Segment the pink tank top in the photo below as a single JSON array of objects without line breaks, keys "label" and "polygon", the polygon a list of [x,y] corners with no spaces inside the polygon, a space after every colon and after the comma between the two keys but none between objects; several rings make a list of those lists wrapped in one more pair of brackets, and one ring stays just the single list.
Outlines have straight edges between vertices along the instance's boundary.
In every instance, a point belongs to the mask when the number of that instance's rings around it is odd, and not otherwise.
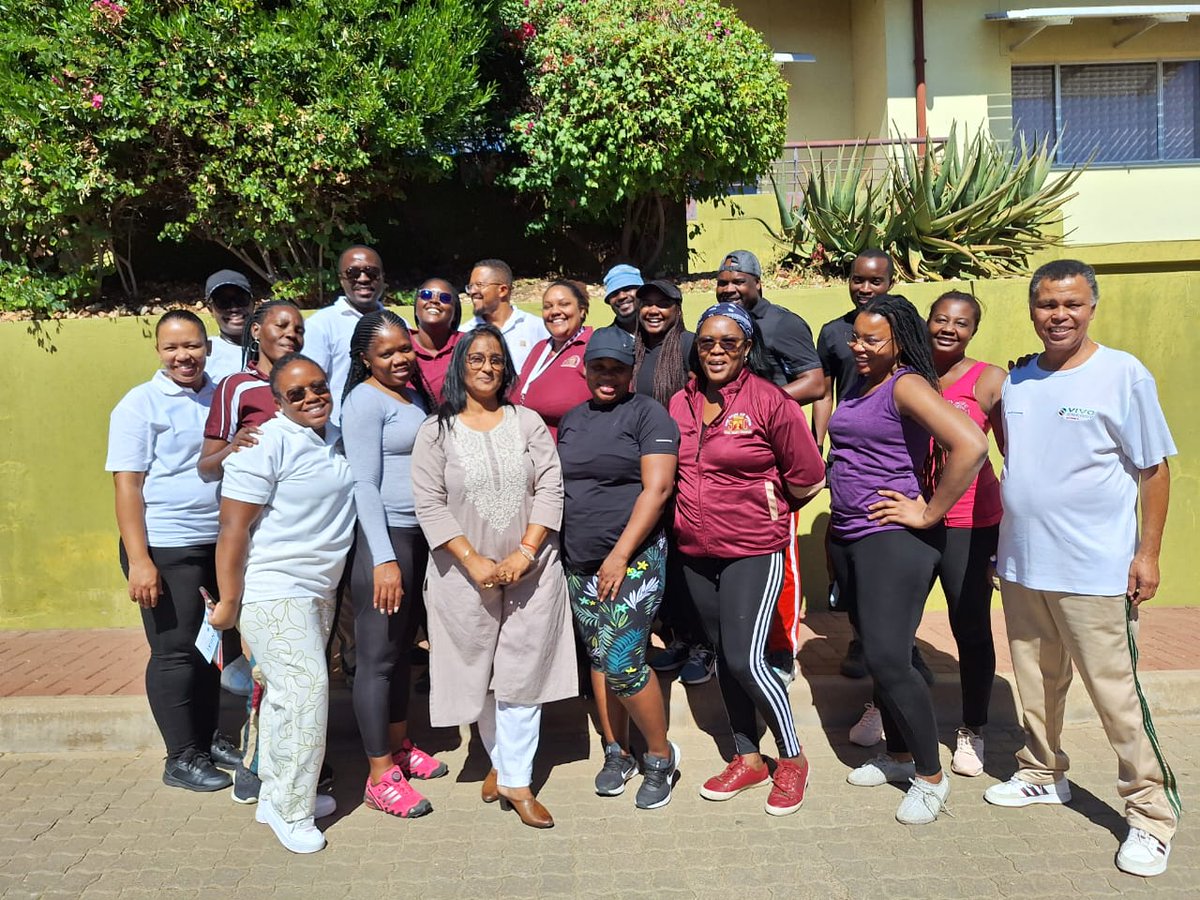
[{"label": "pink tank top", "polygon": [[[946,515],[945,522],[948,527],[959,528],[985,527],[998,524],[1002,516],[1000,486],[990,459],[987,459],[971,485]],[[988,364],[978,361],[968,372],[943,391],[944,399],[969,416],[985,434],[989,433],[991,425],[975,397],[975,385]]]}]

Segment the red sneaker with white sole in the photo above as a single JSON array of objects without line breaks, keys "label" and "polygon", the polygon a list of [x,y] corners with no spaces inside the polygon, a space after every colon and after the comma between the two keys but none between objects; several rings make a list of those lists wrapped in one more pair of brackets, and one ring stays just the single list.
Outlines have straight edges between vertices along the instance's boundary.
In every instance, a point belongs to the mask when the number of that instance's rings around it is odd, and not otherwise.
[{"label": "red sneaker with white sole", "polygon": [[800,756],[799,761],[779,760],[773,779],[773,785],[764,807],[767,813],[774,816],[783,816],[796,812],[803,804],[810,773],[810,768],[806,757]]},{"label": "red sneaker with white sole", "polygon": [[765,765],[760,769],[756,770],[747,765],[743,756],[739,755],[733,758],[723,772],[707,780],[700,789],[699,794],[706,799],[716,801],[728,800],[745,790],[765,784],[771,781],[769,770]]}]

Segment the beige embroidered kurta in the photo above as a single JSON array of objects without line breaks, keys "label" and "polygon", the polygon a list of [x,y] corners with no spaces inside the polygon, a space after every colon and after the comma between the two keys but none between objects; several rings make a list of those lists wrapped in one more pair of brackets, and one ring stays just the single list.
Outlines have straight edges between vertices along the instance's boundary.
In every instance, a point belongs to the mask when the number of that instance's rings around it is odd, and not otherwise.
[{"label": "beige embroidered kurta", "polygon": [[[494,691],[497,701],[530,705],[576,696],[578,686],[572,625],[558,547],[563,498],[561,469],[554,444],[540,416],[528,409],[505,406],[502,422],[487,433],[471,429],[456,419],[440,432],[436,418],[428,419],[419,430],[411,459],[416,514],[432,550],[425,589],[430,641],[430,720],[436,727],[477,721],[488,691]],[[481,590],[471,581],[462,563],[442,545],[463,534],[479,554],[498,561],[517,550],[527,525],[532,522],[551,530],[534,563],[518,584]]]}]

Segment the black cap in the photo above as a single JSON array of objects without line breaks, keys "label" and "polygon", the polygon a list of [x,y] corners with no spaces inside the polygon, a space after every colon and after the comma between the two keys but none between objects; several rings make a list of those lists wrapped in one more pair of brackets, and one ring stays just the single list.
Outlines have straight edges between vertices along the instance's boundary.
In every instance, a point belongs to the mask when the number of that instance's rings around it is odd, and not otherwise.
[{"label": "black cap", "polygon": [[647,294],[651,291],[656,291],[662,294],[674,302],[682,304],[682,294],[677,285],[670,281],[665,279],[657,279],[646,283],[637,290],[636,295],[639,300],[644,299]]},{"label": "black cap", "polygon": [[633,336],[619,327],[610,326],[594,330],[589,340],[585,352],[585,363],[597,359],[604,358],[616,360],[628,366],[633,366],[635,361]]},{"label": "black cap", "polygon": [[222,287],[231,286],[239,288],[248,295],[252,295],[250,284],[245,275],[234,270],[222,270],[213,274],[207,279],[205,289],[205,298],[211,302],[214,293]]}]

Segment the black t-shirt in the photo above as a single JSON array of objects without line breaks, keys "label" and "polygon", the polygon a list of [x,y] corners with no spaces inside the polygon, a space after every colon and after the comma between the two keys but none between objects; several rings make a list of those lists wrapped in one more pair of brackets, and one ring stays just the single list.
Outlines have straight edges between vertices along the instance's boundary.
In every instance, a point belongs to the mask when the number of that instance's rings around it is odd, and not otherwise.
[{"label": "black t-shirt", "polygon": [[558,453],[562,464],[565,496],[562,535],[563,552],[566,563],[576,570],[586,570],[602,563],[621,536],[642,488],[641,456],[655,454],[678,455],[679,429],[664,407],[648,396],[631,393],[619,403],[601,406],[590,400],[570,410],[559,420]]},{"label": "black t-shirt", "polygon": [[[656,346],[652,347],[647,346],[643,358],[642,366],[639,370],[637,381],[633,388],[638,393],[654,399],[653,383],[656,370],[664,342],[660,341]],[[683,362],[686,369],[695,339],[695,334],[685,329],[681,334],[681,346]]]},{"label": "black t-shirt", "polygon": [[811,330],[803,318],[787,309],[772,304],[761,296],[749,312],[756,321],[763,334],[765,346],[772,369],[771,379],[778,387],[784,387],[805,372],[822,367],[814,345]]},{"label": "black t-shirt", "polygon": [[825,374],[832,378],[835,400],[839,403],[851,390],[859,377],[852,352],[847,342],[853,333],[853,324],[859,310],[855,309],[825,324],[820,331],[817,344],[817,352]]}]

